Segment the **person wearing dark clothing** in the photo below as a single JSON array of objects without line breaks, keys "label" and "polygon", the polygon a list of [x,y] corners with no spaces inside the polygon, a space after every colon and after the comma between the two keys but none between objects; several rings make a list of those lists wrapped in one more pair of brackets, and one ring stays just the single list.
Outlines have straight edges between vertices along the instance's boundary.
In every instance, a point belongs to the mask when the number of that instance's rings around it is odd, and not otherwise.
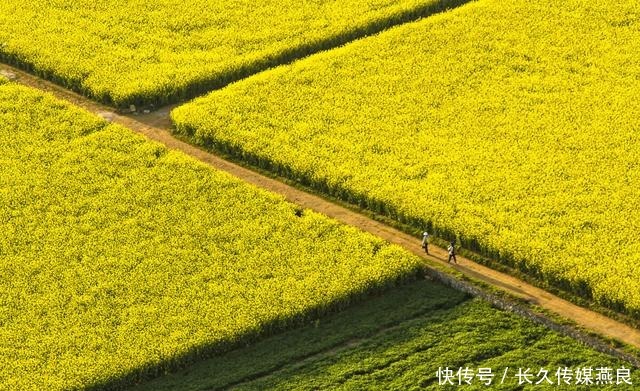
[{"label": "person wearing dark clothing", "polygon": [[448,263],[450,263],[453,258],[454,263],[457,264],[457,261],[455,253],[455,242],[453,241],[449,244],[448,249],[448,255],[449,253],[448,259]]}]

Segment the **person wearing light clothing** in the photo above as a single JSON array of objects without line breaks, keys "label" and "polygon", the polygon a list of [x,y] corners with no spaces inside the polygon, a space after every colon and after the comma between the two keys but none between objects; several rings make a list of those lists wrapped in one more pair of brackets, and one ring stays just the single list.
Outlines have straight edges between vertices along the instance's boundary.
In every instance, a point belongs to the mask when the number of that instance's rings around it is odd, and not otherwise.
[{"label": "person wearing light clothing", "polygon": [[422,247],[425,251],[426,254],[429,254],[428,247],[428,241],[429,235],[427,231],[423,232]]}]

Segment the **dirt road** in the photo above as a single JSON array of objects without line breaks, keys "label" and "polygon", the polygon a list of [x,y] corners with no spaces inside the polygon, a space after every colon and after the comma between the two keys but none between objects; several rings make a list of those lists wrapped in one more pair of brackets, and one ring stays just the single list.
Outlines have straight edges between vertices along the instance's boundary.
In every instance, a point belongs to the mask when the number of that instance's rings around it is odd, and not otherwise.
[{"label": "dirt road", "polygon": [[[50,92],[56,96],[104,117],[163,144],[172,149],[179,150],[215,168],[229,173],[249,183],[282,195],[291,202],[324,214],[349,225],[357,227],[398,245],[423,258],[446,265],[447,254],[445,250],[430,245],[431,255],[427,257],[421,247],[419,239],[353,211],[233,163],[174,138],[170,133],[171,123],[169,116],[170,106],[148,114],[133,114],[121,115],[114,113],[112,108],[99,104],[68,90],[6,65],[0,63],[0,72],[8,75],[16,82]],[[447,265],[468,276],[501,289],[572,321],[579,325],[600,335],[618,340],[632,346],[640,348],[640,330],[574,304],[511,276],[483,266],[458,255],[458,265]]]}]

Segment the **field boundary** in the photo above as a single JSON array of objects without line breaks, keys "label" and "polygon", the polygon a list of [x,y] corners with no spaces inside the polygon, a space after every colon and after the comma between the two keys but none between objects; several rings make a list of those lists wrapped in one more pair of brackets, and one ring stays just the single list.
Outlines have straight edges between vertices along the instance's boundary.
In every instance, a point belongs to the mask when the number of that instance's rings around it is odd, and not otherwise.
[{"label": "field boundary", "polygon": [[[428,276],[454,288],[485,299],[497,307],[526,317],[570,337],[577,339],[599,351],[621,358],[640,368],[638,358],[619,349],[570,325],[562,324],[531,308],[537,307],[568,320],[583,329],[622,343],[636,349],[640,348],[640,330],[591,310],[579,306],[512,276],[490,268],[459,255],[457,265],[448,265],[446,250],[431,245],[431,255],[426,255],[420,245],[420,239],[316,195],[311,194],[232,162],[173,137],[170,133],[171,125],[168,108],[146,115],[123,115],[115,113],[112,109],[68,90],[7,65],[0,65],[0,71],[18,83],[49,92],[60,98],[163,144],[169,148],[178,150],[217,169],[228,173],[256,186],[281,195],[288,201],[331,217],[345,224],[359,228],[400,246],[425,260],[425,269]],[[499,296],[496,291],[506,292],[506,297]]]},{"label": "field boundary", "polygon": [[336,48],[356,40],[379,33],[399,25],[415,21],[432,15],[450,10],[475,0],[439,0],[434,3],[420,5],[413,8],[384,17],[378,17],[361,26],[355,26],[342,32],[331,34],[324,38],[282,50],[278,53],[258,59],[234,69],[229,69],[214,77],[191,81],[183,87],[163,96],[154,95],[150,96],[135,96],[122,102],[115,104],[111,95],[97,96],[83,86],[83,78],[69,78],[62,76],[53,68],[39,68],[19,54],[9,53],[3,50],[0,44],[0,61],[52,82],[107,105],[117,108],[120,112],[124,112],[132,105],[139,109],[156,108],[189,100],[266,70],[275,67],[288,64],[311,55]]}]

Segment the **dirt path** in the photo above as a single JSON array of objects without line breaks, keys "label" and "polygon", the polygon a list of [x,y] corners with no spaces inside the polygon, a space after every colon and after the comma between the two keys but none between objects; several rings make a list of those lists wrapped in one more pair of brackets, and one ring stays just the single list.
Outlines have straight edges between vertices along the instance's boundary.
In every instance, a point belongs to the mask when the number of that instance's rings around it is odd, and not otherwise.
[{"label": "dirt path", "polygon": [[[214,155],[175,138],[170,134],[171,122],[168,114],[173,107],[169,106],[149,114],[121,115],[114,113],[112,108],[94,102],[82,96],[34,76],[4,64],[0,64],[0,74],[4,74],[19,83],[52,93],[56,96],[104,117],[161,143],[172,149],[179,150],[215,168],[229,173],[247,182],[284,196],[288,201],[324,214],[349,225],[357,227],[403,247],[414,254],[431,261],[446,264],[447,254],[445,250],[430,245],[431,255],[426,257],[420,245],[420,240],[398,230],[319,197],[300,190],[274,179],[267,177]],[[615,339],[640,349],[640,330],[627,325],[585,308],[576,305],[509,275],[493,270],[458,255],[458,264],[450,267],[468,276],[496,287],[570,320],[583,327],[603,336]]]}]

